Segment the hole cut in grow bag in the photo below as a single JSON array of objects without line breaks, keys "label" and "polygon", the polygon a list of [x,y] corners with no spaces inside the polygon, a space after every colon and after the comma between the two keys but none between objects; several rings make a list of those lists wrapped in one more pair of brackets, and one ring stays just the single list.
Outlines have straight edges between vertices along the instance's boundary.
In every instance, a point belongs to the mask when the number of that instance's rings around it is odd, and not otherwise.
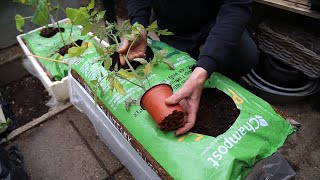
[{"label": "hole cut in grow bag", "polygon": [[40,32],[40,36],[47,38],[51,38],[53,36],[57,33],[62,32],[66,31],[65,30],[64,28],[59,28],[49,27],[47,28],[43,28]]},{"label": "hole cut in grow bag", "polygon": [[197,116],[197,121],[196,119],[195,126],[189,131],[196,133],[207,135],[215,137],[227,131],[233,124],[238,117],[240,113],[231,97],[219,90],[214,88],[207,88],[203,90],[200,102],[199,109]]},{"label": "hole cut in grow bag", "polygon": [[[129,69],[129,67],[126,63],[126,65],[121,65],[120,63],[120,59],[119,54],[120,53],[116,52],[115,53],[111,55],[112,60],[112,64],[110,68],[111,71],[113,71],[116,64],[118,64],[118,68],[121,69],[121,68],[124,69]],[[150,59],[153,59],[154,55],[154,54],[150,47],[148,46],[147,45],[146,54],[146,59],[149,63]],[[130,61],[130,63],[135,70],[139,65],[140,67],[141,63],[136,61]],[[104,61],[102,64],[103,68],[104,66]]]},{"label": "hole cut in grow bag", "polygon": [[[69,43],[71,44],[68,44],[64,46],[59,49],[58,53],[63,56],[68,53],[68,49],[75,46],[75,44],[73,43]],[[83,40],[78,39],[78,40],[75,41],[75,42],[78,46],[82,46],[81,45],[83,41]]]}]

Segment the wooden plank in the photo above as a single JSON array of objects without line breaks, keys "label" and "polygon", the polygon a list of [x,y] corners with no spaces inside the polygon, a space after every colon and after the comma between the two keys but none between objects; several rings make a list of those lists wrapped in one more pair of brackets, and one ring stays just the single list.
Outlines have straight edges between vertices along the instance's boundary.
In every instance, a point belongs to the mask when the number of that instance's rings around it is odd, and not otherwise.
[{"label": "wooden plank", "polygon": [[308,6],[309,7],[310,7],[310,3],[309,0],[282,0],[285,1],[289,1],[290,2],[299,4]]},{"label": "wooden plank", "polygon": [[310,10],[310,3],[309,5],[308,1],[298,0],[255,0],[256,2],[264,4],[275,7],[289,11],[300,14],[310,17],[317,18],[315,19],[320,19],[320,12]]}]

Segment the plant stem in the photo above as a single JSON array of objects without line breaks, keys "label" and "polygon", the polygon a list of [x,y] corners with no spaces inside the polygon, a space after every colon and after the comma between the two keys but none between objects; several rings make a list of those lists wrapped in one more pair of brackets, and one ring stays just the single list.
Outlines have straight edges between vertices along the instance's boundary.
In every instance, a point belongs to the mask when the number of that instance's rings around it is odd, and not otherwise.
[{"label": "plant stem", "polygon": [[53,62],[67,64],[68,66],[68,63],[66,62],[61,61],[50,58],[43,57],[35,55],[29,54],[27,54],[27,56],[31,56],[36,58],[40,58],[44,60],[52,61]]},{"label": "plant stem", "polygon": [[[132,66],[127,58],[127,56],[124,56],[124,58],[130,69],[136,76],[138,76],[136,72]],[[140,79],[138,79],[140,83],[140,86],[138,87],[141,87],[145,92],[146,90],[146,89],[143,83]],[[130,50],[129,48],[128,52]]]},{"label": "plant stem", "polygon": [[69,37],[69,41],[71,41],[72,33],[73,27],[73,23],[71,26]]},{"label": "plant stem", "polygon": [[146,89],[142,86],[134,82],[129,80],[129,79],[122,77],[118,75],[116,75],[116,76],[129,82],[145,90]]}]

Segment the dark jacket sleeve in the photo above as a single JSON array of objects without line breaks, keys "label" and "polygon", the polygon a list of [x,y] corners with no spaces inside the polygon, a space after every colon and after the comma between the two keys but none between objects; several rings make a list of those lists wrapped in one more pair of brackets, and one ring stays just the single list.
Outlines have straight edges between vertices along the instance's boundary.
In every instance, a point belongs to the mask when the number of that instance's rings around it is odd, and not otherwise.
[{"label": "dark jacket sleeve", "polygon": [[219,71],[222,65],[222,61],[232,60],[236,63],[236,59],[230,59],[230,56],[236,47],[239,42],[243,32],[245,28],[245,24],[250,20],[252,10],[251,5],[252,7],[253,0],[225,0],[223,5],[221,6],[218,14],[216,20],[216,24],[211,30],[208,36],[201,52],[196,66],[204,68],[208,72],[209,76],[215,71]]},{"label": "dark jacket sleeve", "polygon": [[141,24],[145,27],[146,27],[150,24],[149,20],[151,15],[151,0],[128,0],[127,5],[128,10],[128,14],[130,19],[131,24],[133,24],[136,22],[140,23]]}]

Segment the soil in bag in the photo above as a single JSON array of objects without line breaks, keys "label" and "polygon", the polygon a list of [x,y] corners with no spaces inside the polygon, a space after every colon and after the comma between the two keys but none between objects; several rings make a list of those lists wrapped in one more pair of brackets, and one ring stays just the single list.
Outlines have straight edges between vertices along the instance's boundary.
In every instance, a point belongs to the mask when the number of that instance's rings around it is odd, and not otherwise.
[{"label": "soil in bag", "polygon": [[83,41],[79,39],[76,41],[75,40],[75,44],[73,43],[68,44],[64,46],[59,49],[58,53],[63,56],[68,53],[69,48],[73,47],[77,45],[77,46],[81,46],[81,45]]},{"label": "soil in bag", "polygon": [[227,131],[233,124],[239,115],[240,111],[236,106],[231,97],[219,90],[214,88],[208,88],[203,90],[200,102],[199,109],[196,122],[194,127],[189,131],[196,133],[203,134],[215,137]]},{"label": "soil in bag", "polygon": [[40,31],[40,35],[43,37],[49,38],[53,36],[57,33],[60,32],[64,32],[65,30],[64,28],[60,28],[48,27],[49,28],[44,28]]}]

